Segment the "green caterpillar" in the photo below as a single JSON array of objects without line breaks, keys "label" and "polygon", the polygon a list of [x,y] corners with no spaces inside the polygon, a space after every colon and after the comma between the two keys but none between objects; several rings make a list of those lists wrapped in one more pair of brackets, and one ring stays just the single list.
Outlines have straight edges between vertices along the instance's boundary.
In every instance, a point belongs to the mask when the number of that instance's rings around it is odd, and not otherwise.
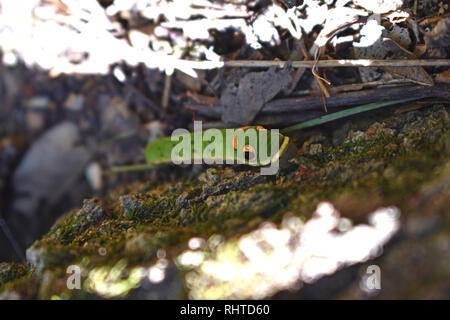
[{"label": "green caterpillar", "polygon": [[[248,126],[242,128],[234,129],[215,129],[215,135],[209,134],[213,131],[201,131],[162,138],[149,143],[146,149],[146,160],[148,164],[178,163],[184,160],[190,163],[222,163],[240,163],[255,166],[263,166],[278,161],[290,147],[290,138],[274,130],[268,130],[260,126]],[[253,143],[250,142],[250,136],[253,131],[254,135]],[[185,150],[188,154],[185,158],[183,153]],[[217,141],[217,137],[222,137],[220,141]],[[227,130],[232,134],[227,136]],[[182,152],[177,153],[177,147]],[[264,152],[262,152],[263,147],[266,147]],[[183,151],[181,148],[185,142]]]},{"label": "green caterpillar", "polygon": [[[194,163],[201,163],[201,159],[206,163],[235,163],[236,159],[240,163],[256,166],[266,166],[276,162],[283,163],[294,155],[296,149],[289,137],[284,134],[294,131],[318,125],[367,111],[408,101],[415,100],[415,98],[380,102],[368,104],[325,115],[308,121],[285,128],[273,135],[273,130],[267,129],[260,126],[251,126],[235,129],[234,130],[245,134],[248,130],[255,130],[257,134],[255,145],[249,144],[248,137],[241,139],[234,137],[231,142],[223,140],[219,144],[222,150],[214,153],[209,150],[214,139],[210,138],[204,136],[207,131],[200,131],[182,134],[175,136],[179,141],[173,141],[171,137],[166,137],[150,142],[146,148],[146,164],[113,167],[108,171],[113,173],[148,169],[155,165],[174,162],[173,153],[180,140],[190,141],[190,145],[187,149],[190,159],[184,158],[184,160],[189,160]],[[261,141],[266,141],[267,145],[267,157],[260,157],[257,151]],[[225,129],[214,129],[224,137],[226,136]],[[274,149],[272,148],[272,142],[277,142],[280,148]],[[180,156],[174,160],[181,160],[183,155]],[[195,145],[196,139],[202,143]]]}]

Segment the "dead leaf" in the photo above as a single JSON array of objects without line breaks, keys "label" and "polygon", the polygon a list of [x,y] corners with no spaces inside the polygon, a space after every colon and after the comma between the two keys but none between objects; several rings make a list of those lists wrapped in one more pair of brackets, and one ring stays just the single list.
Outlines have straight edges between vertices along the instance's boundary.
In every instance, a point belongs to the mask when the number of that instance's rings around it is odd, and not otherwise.
[{"label": "dead leaf", "polygon": [[446,18],[439,21],[432,31],[426,34],[424,38],[428,53],[430,57],[437,58],[447,58],[447,51],[450,44],[450,18]]},{"label": "dead leaf", "polygon": [[245,125],[251,123],[265,104],[273,98],[281,91],[289,86],[291,82],[291,71],[289,67],[277,72],[275,68],[271,68],[267,71],[263,72],[253,72],[249,73],[242,78],[237,87],[233,84],[228,85],[221,97],[220,103],[223,107],[224,111],[222,115],[222,120],[227,123],[238,124]]},{"label": "dead leaf", "polygon": [[449,83],[450,85],[450,69],[447,69],[447,70],[441,73],[436,76],[436,82],[447,83]]}]

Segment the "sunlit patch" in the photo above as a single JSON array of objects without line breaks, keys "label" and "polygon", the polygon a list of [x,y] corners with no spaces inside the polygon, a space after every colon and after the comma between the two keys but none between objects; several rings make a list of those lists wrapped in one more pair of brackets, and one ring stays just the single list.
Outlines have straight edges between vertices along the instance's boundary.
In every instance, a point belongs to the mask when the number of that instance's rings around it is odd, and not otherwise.
[{"label": "sunlit patch", "polygon": [[375,42],[379,41],[382,36],[382,33],[384,29],[384,27],[379,24],[376,20],[369,20],[361,29],[360,33],[362,37],[361,38],[359,42],[355,42],[352,44],[356,47],[369,47],[376,43]]},{"label": "sunlit patch", "polygon": [[169,261],[164,258],[159,258],[156,263],[148,268],[139,267],[131,268],[127,268],[127,263],[124,258],[112,267],[102,267],[96,268],[90,271],[84,284],[84,287],[86,291],[95,293],[105,298],[114,298],[125,297],[132,290],[140,287],[143,279],[147,278],[150,283],[161,283],[166,278],[166,271],[169,265]]},{"label": "sunlit patch", "polygon": [[196,237],[189,239],[188,245],[191,250],[195,250],[203,248],[206,244],[206,242],[204,239]]},{"label": "sunlit patch", "polygon": [[200,252],[190,251],[185,251],[183,254],[178,257],[177,261],[180,265],[185,266],[189,266],[194,267],[198,266],[203,262],[204,258],[204,253]]},{"label": "sunlit patch", "polygon": [[[156,68],[164,70],[178,69],[193,77],[198,76],[193,68],[208,69],[222,67],[224,63],[219,60],[218,55],[210,54],[206,56],[215,60],[195,61],[182,59],[183,50],[175,50],[170,46],[158,48],[150,48],[149,37],[130,44],[124,36],[111,17],[119,13],[126,19],[135,10],[141,10],[144,17],[149,13],[156,14],[155,21],[162,14],[174,21],[173,13],[160,7],[160,3],[150,0],[115,1],[105,10],[98,1],[83,1],[63,0],[63,6],[67,9],[61,10],[49,1],[28,1],[0,0],[1,7],[0,18],[0,47],[4,53],[3,59],[6,64],[15,65],[20,59],[28,66],[37,66],[45,70],[49,70],[51,76],[56,76],[62,73],[75,74],[109,74],[110,66],[122,62],[131,66],[136,66],[141,63],[150,68]],[[180,15],[190,11],[183,4],[186,0],[170,4]],[[124,73],[115,67],[113,74],[120,81],[124,81]],[[238,29],[247,26],[245,19],[236,19]],[[182,37],[178,37],[177,47],[187,40]],[[200,28],[203,33],[209,35],[206,28]],[[202,47],[199,52],[209,50]],[[167,54],[167,47],[173,54]],[[200,32],[198,28],[192,32]],[[157,44],[157,40],[152,43]]]},{"label": "sunlit patch", "polygon": [[313,217],[305,223],[297,217],[290,215],[284,218],[280,229],[271,223],[266,223],[256,230],[236,240],[230,240],[224,243],[218,241],[213,248],[206,245],[204,249],[184,251],[177,259],[177,264],[182,268],[187,268],[186,283],[189,289],[189,297],[193,299],[255,299],[269,297],[280,290],[291,289],[299,289],[303,283],[311,283],[326,275],[332,274],[341,268],[373,258],[381,254],[383,245],[399,230],[399,211],[396,207],[382,208],[369,215],[369,224],[352,226],[350,219],[342,218],[332,204],[325,202],[319,204]]},{"label": "sunlit patch", "polygon": [[95,293],[106,298],[113,298],[126,296],[129,292],[131,290],[138,287],[146,273],[145,269],[140,267],[127,270],[127,261],[123,259],[116,263],[113,267],[108,267],[108,266],[96,268],[90,271],[87,279],[84,283],[86,291]]},{"label": "sunlit patch", "polygon": [[120,67],[115,67],[113,70],[113,74],[116,79],[120,82],[125,82],[126,78],[126,76],[125,74]]},{"label": "sunlit patch", "polygon": [[152,283],[158,283],[162,282],[165,278],[166,274],[166,270],[169,264],[167,259],[159,259],[157,263],[153,266],[148,269],[148,280]]},{"label": "sunlit patch", "polygon": [[10,66],[14,66],[18,63],[18,59],[16,55],[12,52],[5,52],[3,56],[3,63],[6,65]]},{"label": "sunlit patch", "polygon": [[164,271],[159,268],[155,267],[151,267],[149,270],[149,274],[148,277],[150,282],[155,283],[159,283],[163,281],[165,276]]}]

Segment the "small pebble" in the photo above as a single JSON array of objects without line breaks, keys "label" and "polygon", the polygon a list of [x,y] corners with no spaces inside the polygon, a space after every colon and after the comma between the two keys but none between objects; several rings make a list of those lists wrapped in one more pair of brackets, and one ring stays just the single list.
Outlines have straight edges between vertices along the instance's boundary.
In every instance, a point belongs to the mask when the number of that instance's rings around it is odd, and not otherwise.
[{"label": "small pebble", "polygon": [[89,183],[89,184],[94,191],[99,191],[102,187],[103,183],[102,182],[102,170],[100,166],[97,162],[93,162],[88,165],[85,172],[86,172],[86,177]]}]

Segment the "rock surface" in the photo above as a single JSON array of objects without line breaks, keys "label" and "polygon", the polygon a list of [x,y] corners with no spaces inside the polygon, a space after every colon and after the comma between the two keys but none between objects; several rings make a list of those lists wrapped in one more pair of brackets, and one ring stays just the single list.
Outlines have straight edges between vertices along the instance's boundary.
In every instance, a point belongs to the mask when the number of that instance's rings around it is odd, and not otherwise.
[{"label": "rock surface", "polygon": [[[293,137],[300,150],[292,166],[271,177],[259,176],[259,170],[242,167],[211,167],[197,178],[183,179],[176,184],[149,182],[126,187],[127,192],[115,191],[103,199],[86,201],[82,209],[70,212],[27,251],[30,265],[22,266],[28,272],[6,277],[0,290],[2,298],[41,299],[115,298],[159,299],[164,298],[271,298],[448,298],[450,231],[450,154],[449,109],[441,105],[384,117],[356,118],[348,121],[346,134],[332,126],[326,127],[326,133],[307,139],[303,132]],[[306,231],[302,229],[306,224],[310,235],[341,237],[345,235],[355,237],[343,246],[344,251],[335,251],[334,256],[345,262],[308,279],[306,270],[317,270],[321,264],[312,269],[304,267],[292,268],[291,253],[305,254],[305,250],[295,251]],[[374,230],[389,230],[387,220],[373,219],[373,213],[392,206],[398,214],[399,229],[392,228],[392,233],[370,251],[367,244],[375,239],[368,236]],[[230,290],[244,266],[250,274],[258,274],[258,280],[251,283],[265,284],[263,292],[251,286],[242,291]],[[274,273],[255,272],[256,268],[269,268],[269,264],[247,262],[275,256],[277,265],[290,271],[284,274],[299,281],[292,283]],[[82,287],[78,290],[69,290],[66,284],[67,268],[72,265],[80,267]],[[364,284],[373,265],[379,267],[381,274],[381,289],[367,290]],[[307,250],[326,250],[312,242]],[[320,215],[322,224],[316,222]]]},{"label": "rock surface", "polygon": [[28,151],[19,165],[13,176],[14,200],[12,204],[12,224],[19,230],[26,227],[29,238],[26,242],[33,238],[39,231],[35,228],[37,224],[31,223],[35,217],[31,215],[42,210],[41,206],[50,207],[58,201],[67,192],[76,186],[79,178],[83,175],[84,168],[91,156],[88,150],[80,144],[81,137],[77,125],[71,122],[63,122],[44,133]]}]

